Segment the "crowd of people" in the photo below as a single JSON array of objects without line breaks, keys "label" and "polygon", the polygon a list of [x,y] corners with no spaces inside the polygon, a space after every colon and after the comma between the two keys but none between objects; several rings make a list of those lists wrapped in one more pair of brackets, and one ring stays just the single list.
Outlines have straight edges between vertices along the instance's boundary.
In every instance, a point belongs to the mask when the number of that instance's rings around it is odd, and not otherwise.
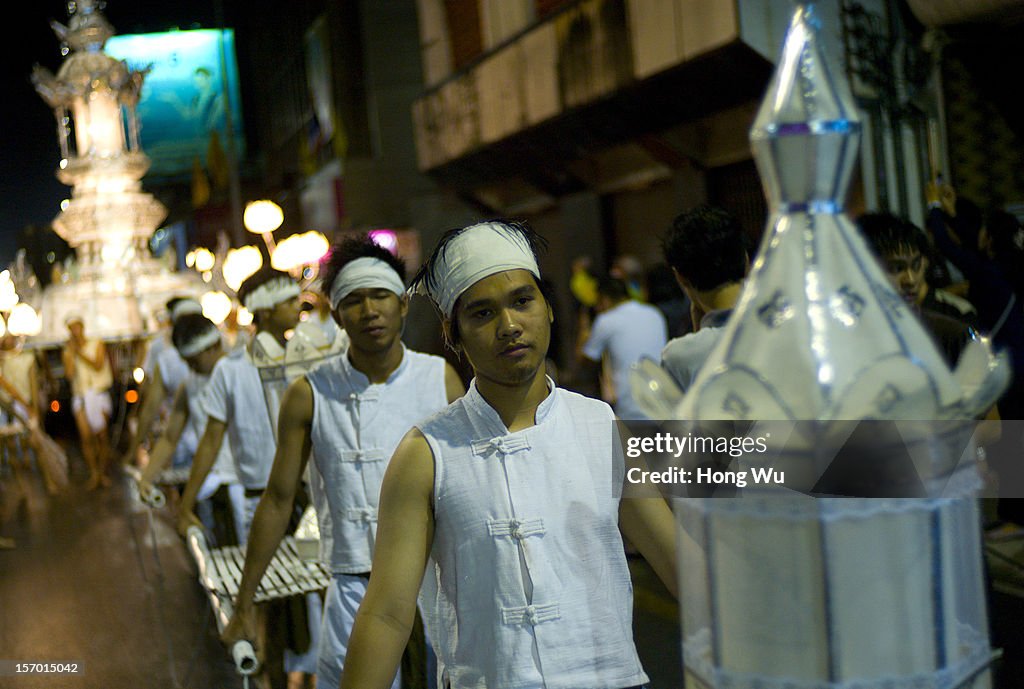
[{"label": "crowd of people", "polygon": [[[221,634],[226,646],[249,639],[268,666],[278,658],[289,687],[534,686],[643,687],[648,681],[633,642],[629,556],[643,556],[671,593],[677,590],[674,524],[669,504],[660,498],[619,500],[612,422],[647,418],[630,391],[629,371],[641,358],[657,361],[685,393],[720,338],[748,277],[753,252],[739,221],[723,208],[703,205],[679,215],[663,233],[663,265],[651,272],[623,260],[599,277],[585,260],[575,263],[571,286],[580,315],[572,374],[559,386],[549,375],[553,298],[537,264],[545,242],[524,223],[494,220],[446,232],[410,282],[403,261],[367,238],[348,238],[334,245],[320,272],[317,327],[345,341],[341,353],[296,376],[278,401],[270,398],[254,361],[254,347],[283,349],[298,322],[303,288],[290,276],[266,267],[247,279],[237,295],[254,317],[253,333],[233,348],[192,298],[176,298],[167,303],[165,330],[151,341],[136,431],[121,462],[140,466],[143,494],[171,467],[189,468],[171,502],[180,533],[200,525],[217,545],[242,544],[247,554],[232,618]],[[892,214],[869,213],[856,222],[896,291],[915,311],[952,368],[971,337],[988,336],[1023,371],[1024,333],[1020,271],[1024,233],[1015,217],[998,210],[985,214],[944,187],[935,187],[925,229]],[[87,339],[82,319],[72,316],[63,358],[90,489],[107,483],[110,367],[101,341]],[[332,575],[328,589],[282,611],[254,603],[257,587],[281,542],[312,503],[320,526],[320,558]],[[411,350],[401,342],[410,299],[425,297],[436,307],[446,345],[473,370],[468,382],[443,357]],[[1023,523],[1015,500],[1003,500],[987,526],[995,537],[1013,537]],[[18,382],[24,376],[5,357],[0,401],[39,410]],[[1017,377],[985,418],[1020,419],[1024,386]],[[1023,438],[997,433],[990,441],[1020,446]],[[994,466],[991,473],[1009,478],[1019,466]],[[592,389],[579,382],[587,378],[603,381]]]},{"label": "crowd of people", "polygon": [[[607,403],[557,387],[547,374],[553,316],[550,291],[537,266],[543,240],[523,223],[495,221],[448,232],[409,287],[403,261],[364,237],[339,241],[321,267],[319,287],[345,349],[293,380],[274,409],[252,355],[255,346],[282,347],[298,321],[300,285],[288,275],[267,268],[246,279],[237,296],[255,318],[249,345],[227,352],[219,329],[188,299],[172,300],[167,309],[170,337],[155,337],[136,435],[123,459],[131,464],[144,462],[140,489],[144,495],[177,460],[191,469],[172,502],[180,533],[199,525],[220,545],[242,544],[247,554],[232,618],[221,635],[228,648],[241,638],[254,642],[265,666],[279,665],[289,687],[320,686],[457,686],[482,680],[494,685],[537,683],[639,687],[647,681],[633,642],[625,536],[652,564],[670,591],[676,587],[673,520],[663,499],[618,502],[609,427],[615,415]],[[320,524],[320,558],[332,576],[324,595],[307,596],[301,614],[273,612],[274,604],[254,604],[256,589],[284,537],[310,502]],[[446,343],[473,368],[469,386],[446,358],[411,350],[401,343],[411,291],[426,295],[437,308]],[[614,281],[600,287],[601,311],[646,317],[661,343],[635,351],[654,357],[667,338],[664,319],[656,308],[636,302]],[[617,349],[615,323],[599,316],[586,349],[595,360]],[[495,577],[464,577],[470,568],[495,572]],[[494,653],[513,646],[524,653]]]}]

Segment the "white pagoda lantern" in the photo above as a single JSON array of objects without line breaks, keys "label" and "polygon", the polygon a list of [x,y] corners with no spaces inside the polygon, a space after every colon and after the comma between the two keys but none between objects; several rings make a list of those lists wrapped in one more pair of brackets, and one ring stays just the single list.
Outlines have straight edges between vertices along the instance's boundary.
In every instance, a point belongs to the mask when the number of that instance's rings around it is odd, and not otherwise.
[{"label": "white pagoda lantern", "polygon": [[[729,498],[677,497],[680,585],[686,686],[691,689],[946,689],[989,686],[990,659],[978,512],[974,492],[979,486],[970,443],[970,420],[990,406],[1007,380],[1004,364],[990,355],[984,342],[972,343],[952,373],[914,313],[904,304],[842,208],[858,149],[859,121],[847,84],[829,69],[818,48],[813,8],[801,3],[793,17],[778,65],[750,135],[771,212],[764,239],[741,297],[715,348],[673,416],[692,423],[747,420],[775,429],[769,455],[774,467],[811,475],[807,488],[826,471],[817,462],[832,450],[829,441],[862,423],[915,420],[897,428],[919,474],[920,497],[816,497],[783,487],[744,488]],[[742,468],[765,458],[737,457],[729,468]],[[656,391],[665,381],[635,379]]]},{"label": "white pagoda lantern", "polygon": [[70,18],[67,26],[52,21],[52,27],[65,46],[65,59],[56,75],[37,65],[31,77],[38,93],[54,110],[61,156],[56,177],[73,188],[69,203],[53,221],[53,228],[76,250],[77,262],[74,279],[48,287],[43,294],[41,344],[66,339],[65,314],[75,312],[85,317],[89,335],[107,339],[136,336],[144,332],[146,316],[170,297],[185,294],[198,296],[203,286],[192,275],[172,273],[149,256],[147,241],[168,213],[162,203],[142,189],[141,181],[151,162],[140,146],[137,107],[145,74],[104,53],[104,45],[115,32],[101,12],[101,0],[78,0],[68,3]]}]

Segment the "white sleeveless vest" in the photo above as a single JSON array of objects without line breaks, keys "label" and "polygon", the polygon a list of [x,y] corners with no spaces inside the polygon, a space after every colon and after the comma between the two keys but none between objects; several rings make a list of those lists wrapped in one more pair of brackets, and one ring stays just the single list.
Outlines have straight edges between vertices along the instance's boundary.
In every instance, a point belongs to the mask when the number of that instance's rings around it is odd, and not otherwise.
[{"label": "white sleeveless vest", "polygon": [[180,385],[185,381],[192,372],[188,365],[175,347],[171,346],[160,351],[155,359],[159,366],[162,379],[168,399],[172,398]]},{"label": "white sleeveless vest", "polygon": [[339,356],[317,367],[306,376],[313,391],[313,418],[311,426],[312,456],[316,471],[310,472],[311,493],[320,523],[321,560],[329,565],[334,574],[370,572],[376,527],[380,487],[388,462],[401,439],[414,425],[446,406],[445,359],[404,348],[402,362],[385,384],[370,384],[366,376],[353,367],[347,356]]},{"label": "white sleeveless vest", "polygon": [[536,425],[512,434],[478,391],[474,380],[467,395],[419,426],[435,455],[434,541],[420,600],[428,635],[438,648],[439,674],[457,689],[619,689],[647,683],[632,638],[632,588],[618,525],[618,490],[622,477],[622,464],[613,461],[613,413],[606,403],[555,388],[536,410]]},{"label": "white sleeveless vest", "polygon": [[[187,395],[189,418],[183,433],[183,438],[187,435],[196,439],[192,446],[193,453],[200,437],[204,431],[207,421],[207,414],[203,408],[201,400],[203,390],[209,381],[209,376],[201,375],[189,369],[188,375],[184,381],[185,388]],[[230,450],[230,443],[222,442],[212,467],[210,473],[217,476],[222,484],[238,483],[233,457]]]}]

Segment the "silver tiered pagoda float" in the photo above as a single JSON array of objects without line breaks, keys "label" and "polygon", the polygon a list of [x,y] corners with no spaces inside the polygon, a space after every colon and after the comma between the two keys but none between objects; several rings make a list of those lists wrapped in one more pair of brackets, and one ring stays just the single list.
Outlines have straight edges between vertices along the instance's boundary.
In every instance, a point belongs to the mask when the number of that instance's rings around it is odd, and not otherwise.
[{"label": "silver tiered pagoda float", "polygon": [[[917,317],[891,287],[884,272],[842,209],[858,150],[859,120],[847,83],[829,67],[819,50],[813,6],[801,3],[793,16],[775,73],[751,131],[751,143],[770,207],[768,226],[742,295],[713,352],[671,416],[685,424],[753,421],[751,435],[771,436],[767,456],[730,458],[729,469],[747,468],[765,462],[807,478],[805,485],[742,487],[735,497],[695,497],[678,493],[673,505],[678,519],[681,606],[687,688],[727,689],[947,689],[989,686],[990,649],[984,587],[971,420],[989,408],[1007,383],[1005,362],[991,355],[984,340],[969,343],[955,371],[950,370]],[[878,467],[878,453],[893,439],[914,470],[915,497],[898,486],[880,498],[834,490],[816,491],[834,453],[857,427],[871,429],[852,465]],[[664,402],[666,379],[634,374],[634,388]]]},{"label": "silver tiered pagoda float", "polygon": [[151,164],[140,145],[140,125],[136,110],[145,74],[104,53],[104,45],[115,32],[102,13],[100,0],[78,0],[68,3],[69,24],[51,23],[64,46],[65,60],[56,75],[37,65],[31,77],[38,94],[54,109],[61,156],[57,178],[73,188],[70,202],[53,221],[53,228],[76,250],[77,260],[70,280],[51,285],[43,291],[41,307],[42,330],[34,342],[44,345],[66,339],[65,316],[74,311],[86,319],[89,335],[107,339],[137,336],[145,332],[146,318],[168,298],[177,294],[199,294],[203,289],[197,275],[173,273],[150,256],[146,243],[167,214],[165,206],[142,189],[141,180]]}]

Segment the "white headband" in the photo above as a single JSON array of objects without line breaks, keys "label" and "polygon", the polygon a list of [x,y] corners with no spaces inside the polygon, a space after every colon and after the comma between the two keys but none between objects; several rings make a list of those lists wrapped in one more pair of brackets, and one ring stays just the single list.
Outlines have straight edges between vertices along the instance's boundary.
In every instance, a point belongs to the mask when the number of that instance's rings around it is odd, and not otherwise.
[{"label": "white headband", "polygon": [[190,298],[183,298],[175,303],[170,310],[170,318],[172,323],[182,316],[188,314],[202,314],[203,310],[200,302]]},{"label": "white headband", "polygon": [[76,313],[72,313],[65,316],[64,320],[65,326],[70,326],[71,323],[76,322],[80,322],[84,324],[84,320],[80,314]]},{"label": "white headband", "polygon": [[338,304],[349,294],[358,289],[386,289],[396,294],[400,298],[405,295],[405,287],[397,272],[385,261],[371,257],[361,257],[348,262],[337,275],[330,289],[329,298],[333,309],[337,308]]},{"label": "white headband", "polygon": [[194,356],[208,349],[221,341],[221,335],[218,329],[214,326],[203,330],[192,338],[178,347],[178,351],[182,358],[186,358]]},{"label": "white headband", "polygon": [[258,310],[273,308],[282,302],[297,296],[301,293],[301,289],[295,281],[287,277],[274,278],[254,289],[245,299],[243,304],[250,313],[254,313]]},{"label": "white headband", "polygon": [[449,241],[438,257],[431,273],[432,290],[427,290],[425,283],[421,281],[417,291],[421,294],[428,294],[445,316],[451,317],[454,305],[460,295],[477,282],[496,273],[517,269],[527,270],[540,280],[540,272],[533,252],[526,238],[519,232],[501,223],[481,223],[466,228]]}]

